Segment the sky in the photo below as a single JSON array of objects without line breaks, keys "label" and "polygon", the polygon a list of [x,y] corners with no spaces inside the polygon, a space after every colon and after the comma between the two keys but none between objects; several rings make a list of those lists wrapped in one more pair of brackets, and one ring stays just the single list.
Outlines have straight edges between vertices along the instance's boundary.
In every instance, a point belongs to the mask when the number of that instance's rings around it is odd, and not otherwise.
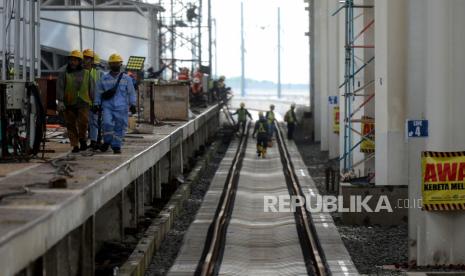
[{"label": "sky", "polygon": [[[309,78],[308,37],[304,35],[308,30],[308,14],[305,8],[304,0],[212,0],[212,15],[217,24],[217,57],[218,75],[224,75],[228,77],[236,77],[241,75],[241,45],[240,10],[241,2],[244,2],[245,56],[245,72],[246,78],[277,82],[277,8],[281,7],[281,75],[282,83],[291,83],[308,84]],[[148,0],[147,2],[155,3],[159,0]]]},{"label": "sky", "polygon": [[[244,4],[245,54],[245,77],[260,80],[277,81],[277,7],[281,6],[281,57],[282,69],[281,78],[283,83],[309,83],[308,38],[305,34],[308,30],[308,14],[305,10],[305,4],[303,0],[242,0]],[[212,0],[212,12],[217,22],[218,73],[227,77],[240,76],[241,72],[240,53],[240,10],[241,0],[216,0]]]}]

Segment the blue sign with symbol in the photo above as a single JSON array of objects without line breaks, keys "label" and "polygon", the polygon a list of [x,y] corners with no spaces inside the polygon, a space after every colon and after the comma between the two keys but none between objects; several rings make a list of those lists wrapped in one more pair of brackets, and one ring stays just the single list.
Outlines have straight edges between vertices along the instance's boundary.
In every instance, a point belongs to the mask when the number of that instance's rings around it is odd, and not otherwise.
[{"label": "blue sign with symbol", "polygon": [[338,104],[338,96],[328,96],[328,100],[329,104],[336,105]]},{"label": "blue sign with symbol", "polygon": [[410,137],[414,138],[421,137],[428,137],[428,120],[407,120],[407,135],[410,139]]}]

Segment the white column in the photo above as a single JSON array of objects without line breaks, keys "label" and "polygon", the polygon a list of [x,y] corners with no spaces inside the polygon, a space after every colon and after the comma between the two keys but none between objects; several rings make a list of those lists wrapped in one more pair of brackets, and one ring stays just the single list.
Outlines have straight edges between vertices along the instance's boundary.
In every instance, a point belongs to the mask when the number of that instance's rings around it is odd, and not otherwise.
[{"label": "white column", "polygon": [[[343,83],[344,83],[345,79],[345,19],[345,8],[337,14],[339,21],[339,25],[338,34],[341,45],[338,49],[338,73],[339,71],[338,80],[338,86]],[[344,96],[343,98],[345,88],[343,87],[339,89],[339,96],[340,94],[339,101],[340,118],[339,139],[339,146],[340,152],[339,156],[342,157],[344,154],[344,129],[343,116],[345,108],[344,103]],[[344,162],[342,159],[340,162],[340,169],[342,170],[344,166]]]},{"label": "white column", "polygon": [[[429,137],[421,140],[410,140],[408,146],[409,150],[409,196],[411,200],[421,198],[421,185],[420,154],[422,150],[439,151],[463,151],[465,147],[465,122],[463,118],[463,106],[465,102],[465,94],[462,89],[465,85],[465,36],[463,32],[465,7],[465,2],[461,0],[438,1],[432,0],[409,0],[408,13],[409,19],[407,27],[409,31],[408,42],[408,116],[415,118],[424,118],[429,120]],[[465,212],[428,212],[411,208],[409,212],[409,259],[420,265],[451,264],[460,264],[465,263],[465,235],[461,232],[465,227]]]},{"label": "white column", "polygon": [[375,5],[375,54],[376,58],[375,73],[376,93],[375,108],[376,124],[375,128],[376,136],[376,185],[406,185],[407,179],[404,127],[405,129],[405,105],[406,47],[406,13],[407,0],[376,0]]},{"label": "white column", "polygon": [[150,9],[150,10],[147,16],[149,34],[148,51],[148,61],[156,72],[159,68],[159,58],[160,60],[159,53],[159,28],[157,18],[157,11],[154,9]]},{"label": "white column", "polygon": [[[367,85],[375,79],[375,69],[376,59],[369,64],[369,65],[365,67],[364,74],[364,80],[362,84],[366,88],[360,93],[366,96],[358,98],[363,101],[369,101],[363,108],[363,114],[372,118],[375,118],[376,122],[375,105],[375,98],[371,98],[367,95],[371,95],[375,93],[375,84]],[[375,26],[367,27],[372,23],[375,18],[375,14],[374,8],[365,8],[364,11],[364,28],[367,28],[363,35],[363,45],[375,45]],[[373,158],[366,161],[363,164],[365,174],[371,173],[375,172],[375,159]],[[364,58],[366,62],[375,56],[375,49],[370,48],[366,48],[363,52]],[[374,6],[377,2],[374,0],[364,0],[363,4],[367,6]],[[373,153],[365,153],[361,158],[366,158]]]},{"label": "white column", "polygon": [[[371,18],[367,15],[371,12],[366,9],[354,8],[354,36],[357,36],[364,28],[366,24],[365,22],[367,17]],[[365,153],[361,152],[361,144],[352,151],[353,164],[359,164],[353,168],[357,175],[365,175],[365,163],[361,161],[365,160]],[[360,120],[365,113],[366,105],[362,107],[362,103],[364,102],[364,98],[360,96],[357,96],[352,103],[353,120]],[[363,65],[372,56],[366,56],[366,50],[362,48],[354,48],[355,60],[355,70],[359,70]],[[371,69],[372,64],[365,67],[355,77],[355,89],[361,88],[363,84],[369,80],[365,78],[366,72]],[[364,32],[354,43],[354,45],[366,45],[366,40],[367,32]],[[352,132],[352,143],[351,147],[361,141],[361,136],[355,132]],[[363,131],[361,123],[353,123],[351,127],[360,133],[364,132]],[[366,5],[365,0],[355,0],[354,5]],[[361,107],[359,112],[354,111],[360,107]],[[363,91],[358,92],[361,94],[366,93]]]},{"label": "white column", "polygon": [[[344,47],[340,42],[339,37],[339,16],[328,16],[328,64],[327,68],[328,94],[330,96],[338,96],[338,88],[340,84],[339,69],[339,49]],[[333,109],[336,105],[329,105],[327,100],[328,109],[327,110],[327,123],[329,158],[332,159],[339,156],[339,135],[333,132],[333,124],[334,120]],[[328,0],[328,14],[329,14],[336,10],[339,6],[339,0]],[[338,100],[341,100],[340,96]]]},{"label": "white column", "polygon": [[315,43],[314,51],[315,63],[315,70],[314,75],[315,79],[314,88],[314,102],[315,100],[314,109],[314,133],[315,141],[321,141],[321,86],[321,81],[320,77],[321,75],[320,66],[322,58],[321,45],[320,41],[322,36],[321,29],[320,30],[321,22],[321,13],[322,5],[325,0],[314,0],[314,12],[315,20],[314,18],[315,25],[314,29],[315,31],[314,35]]},{"label": "white column", "polygon": [[321,118],[320,116],[321,124],[321,143],[320,148],[322,151],[326,151],[329,149],[328,134],[328,70],[328,56],[331,54],[328,48],[329,44],[328,43],[328,16],[329,18],[328,0],[322,0],[321,2],[319,14],[320,22],[320,40],[316,43],[319,43],[320,47],[320,53],[321,57],[318,69],[320,72],[319,76],[320,78],[320,102]]}]

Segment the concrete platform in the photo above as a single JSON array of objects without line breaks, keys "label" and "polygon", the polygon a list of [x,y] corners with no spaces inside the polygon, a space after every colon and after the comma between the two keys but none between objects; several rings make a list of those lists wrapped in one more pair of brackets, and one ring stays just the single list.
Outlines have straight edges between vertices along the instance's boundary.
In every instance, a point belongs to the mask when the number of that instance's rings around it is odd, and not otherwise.
[{"label": "concrete platform", "polygon": [[[10,276],[40,261],[39,266],[54,268],[46,275],[91,275],[81,271],[93,271],[94,244],[98,245],[100,240],[117,239],[124,235],[124,226],[137,226],[139,216],[143,215],[144,205],[161,196],[161,183],[167,183],[181,173],[189,157],[216,132],[218,125],[218,106],[213,106],[200,112],[195,119],[185,122],[172,122],[162,127],[143,126],[144,134],[131,135],[126,138],[122,154],[100,153],[90,156],[75,155],[66,162],[72,169],[72,177],[67,178],[67,189],[49,189],[47,184],[50,179],[56,176],[56,170],[50,162],[9,166],[13,171],[5,172],[0,179],[0,195],[22,190],[25,186],[31,191],[26,194],[2,198],[0,205],[0,275]],[[67,263],[70,267],[79,265],[79,269],[62,270],[59,257],[65,250],[71,260],[74,254],[81,254],[80,259]],[[68,236],[74,231],[80,231],[76,237],[81,237],[81,242],[74,244],[72,236]],[[53,157],[66,156],[66,147],[62,147]],[[58,249],[61,243],[68,244],[67,250]],[[116,216],[120,221],[112,222],[112,215]],[[48,254],[53,247],[54,254]],[[0,164],[1,168],[8,165]],[[65,236],[69,242],[64,241]],[[87,260],[82,259],[87,255]]]}]

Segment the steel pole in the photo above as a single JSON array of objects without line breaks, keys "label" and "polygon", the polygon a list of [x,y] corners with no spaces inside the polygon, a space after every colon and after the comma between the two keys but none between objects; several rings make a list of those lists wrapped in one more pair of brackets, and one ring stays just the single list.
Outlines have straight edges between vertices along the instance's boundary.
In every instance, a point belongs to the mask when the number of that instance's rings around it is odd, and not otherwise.
[{"label": "steel pole", "polygon": [[277,33],[278,40],[277,44],[278,60],[277,67],[278,65],[277,72],[278,70],[278,75],[277,94],[278,98],[281,98],[281,24],[280,11],[280,7],[278,7],[278,16],[277,29],[278,35]]},{"label": "steel pole", "polygon": [[243,2],[241,2],[241,96],[244,97],[245,95],[245,54],[244,35],[244,17],[243,6]]}]

